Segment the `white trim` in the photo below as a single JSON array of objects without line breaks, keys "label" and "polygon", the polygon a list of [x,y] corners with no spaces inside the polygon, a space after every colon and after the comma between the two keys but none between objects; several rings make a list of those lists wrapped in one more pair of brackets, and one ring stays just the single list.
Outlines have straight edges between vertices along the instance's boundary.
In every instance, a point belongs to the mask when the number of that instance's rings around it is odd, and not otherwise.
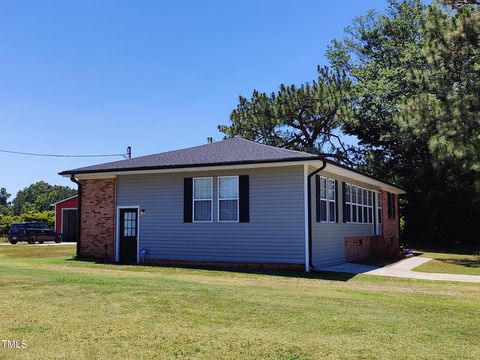
[{"label": "white trim", "polygon": [[[203,171],[215,171],[258,168],[282,167],[287,166],[310,165],[314,167],[318,167],[322,160],[317,159],[313,160],[293,161],[280,162],[230,165],[193,167],[178,168],[143,170],[119,171],[108,171],[101,173],[79,174],[75,174],[77,180],[103,178],[114,178],[119,175],[145,174],[168,173],[200,172]],[[397,195],[405,194],[405,191],[394,186],[381,181],[348,169],[329,163],[326,166],[325,171],[329,172],[335,175],[348,178],[374,186]],[[70,177],[70,174],[65,174],[64,177]]]},{"label": "white trim", "polygon": [[310,273],[310,265],[309,260],[310,262],[309,251],[309,223],[308,214],[309,213],[308,208],[309,201],[308,200],[308,166],[306,163],[304,166],[304,222],[305,244],[305,271]]},{"label": "white trim", "polygon": [[[214,178],[212,177],[194,177],[192,180],[192,223],[213,223],[214,216],[213,212],[214,192]],[[211,219],[208,221],[195,221],[195,201],[211,201]],[[195,199],[195,180],[201,180],[204,179],[211,179],[211,197],[210,199],[204,198],[206,199]]]},{"label": "white trim", "polygon": [[[86,179],[109,178],[114,178],[119,175],[145,174],[168,173],[200,172],[203,171],[216,171],[242,169],[277,167],[306,165],[310,165],[316,167],[323,161],[319,159],[313,160],[290,161],[280,162],[244,164],[213,166],[174,168],[166,169],[139,170],[123,171],[108,171],[100,173],[75,174],[76,179],[81,180]],[[405,194],[405,191],[394,186],[360,173],[329,163],[326,166],[325,171],[330,172],[334,175],[348,178],[374,186],[381,188],[381,189],[398,195]],[[64,174],[63,177],[70,177],[70,174]]]},{"label": "white trim", "polygon": [[137,265],[139,262],[139,254],[140,232],[140,208],[139,204],[134,206],[116,206],[116,219],[117,223],[115,227],[115,246],[114,244],[115,250],[115,262],[119,262],[119,241],[120,233],[119,235],[120,227],[119,229],[120,219],[119,220],[120,213],[119,209],[137,209]]},{"label": "white trim", "polygon": [[[217,179],[217,221],[220,223],[239,223],[239,176],[237,175],[233,175],[229,176],[218,176]],[[226,198],[220,199],[220,179],[223,178],[237,178],[237,197],[235,198]],[[223,200],[236,200],[237,202],[237,220],[220,220],[220,210],[219,212],[220,205],[220,201]]]},{"label": "white trim", "polygon": [[[264,168],[294,166],[298,166],[308,164],[315,166],[318,164],[319,160],[312,160],[308,161],[293,161],[283,162],[261,163],[248,164],[228,165],[214,166],[192,167],[161,169],[143,170],[121,171],[112,171],[100,173],[80,174],[75,174],[76,179],[85,179],[108,178],[113,178],[120,175],[148,174],[167,173],[174,173],[197,172],[212,171],[235,170],[241,169]],[[70,177],[70,175],[61,175],[65,177]]]},{"label": "white trim", "polygon": [[368,185],[375,186],[383,190],[393,193],[397,195],[405,194],[406,192],[394,186],[372,178],[366,175],[360,174],[356,172],[335,165],[330,163],[329,162],[324,170],[334,175],[336,175],[361,182]]},{"label": "white trim", "polygon": [[69,197],[62,200],[56,202],[50,205],[52,206],[56,206],[56,205],[61,203],[78,197],[78,195],[74,195],[74,196]]},{"label": "white trim", "polygon": [[[63,235],[63,224],[64,214],[64,210],[77,210],[78,212],[78,208],[62,208],[61,221],[60,233]],[[56,218],[56,214],[55,212],[55,216]]]}]

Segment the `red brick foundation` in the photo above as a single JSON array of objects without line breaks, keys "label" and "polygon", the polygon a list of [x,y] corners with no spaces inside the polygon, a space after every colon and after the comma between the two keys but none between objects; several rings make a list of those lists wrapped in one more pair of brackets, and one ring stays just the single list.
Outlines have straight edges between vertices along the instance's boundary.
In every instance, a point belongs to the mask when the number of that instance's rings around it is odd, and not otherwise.
[{"label": "red brick foundation", "polygon": [[372,245],[377,237],[378,236],[360,236],[356,237],[345,237],[345,256],[347,262],[355,262],[367,258],[371,256],[371,251]]},{"label": "red brick foundation", "polygon": [[81,194],[81,218],[80,222],[81,226],[80,232],[81,236],[80,242],[79,257],[102,259],[110,262],[114,262],[114,233],[115,201],[115,179],[94,179],[90,180],[80,180],[82,189]]},{"label": "red brick foundation", "polygon": [[391,240],[385,239],[381,236],[360,236],[356,237],[345,237],[345,252],[346,262],[354,262],[371,257],[376,258],[397,258],[399,255],[399,246]]}]

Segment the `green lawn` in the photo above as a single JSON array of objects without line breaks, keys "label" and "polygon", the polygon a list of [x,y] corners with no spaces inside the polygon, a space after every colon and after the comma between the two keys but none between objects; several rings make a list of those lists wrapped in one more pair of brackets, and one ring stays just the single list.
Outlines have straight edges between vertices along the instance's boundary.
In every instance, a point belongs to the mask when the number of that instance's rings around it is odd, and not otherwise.
[{"label": "green lawn", "polygon": [[419,281],[368,276],[321,274],[304,277],[302,273],[276,273],[264,274],[172,268],[106,265],[72,260],[74,246],[0,246],[0,339],[27,340],[28,348],[15,350],[0,348],[0,358],[37,359],[61,358],[80,359],[136,359],[174,358],[243,359],[406,359],[431,358],[480,359],[478,336],[480,332],[480,287],[476,284]]},{"label": "green lawn", "polygon": [[467,274],[472,275],[480,275],[480,255],[470,255],[446,253],[424,252],[422,256],[434,259],[413,269],[414,271],[438,273]]}]

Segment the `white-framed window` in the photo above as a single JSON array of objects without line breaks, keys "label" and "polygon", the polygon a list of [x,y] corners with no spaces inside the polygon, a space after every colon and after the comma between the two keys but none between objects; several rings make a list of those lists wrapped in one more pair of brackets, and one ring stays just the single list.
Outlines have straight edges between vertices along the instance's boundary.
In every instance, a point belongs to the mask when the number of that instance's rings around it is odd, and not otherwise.
[{"label": "white-framed window", "polygon": [[203,177],[201,178],[193,178],[193,222],[213,222],[213,177]]},{"label": "white-framed window", "polygon": [[218,222],[239,222],[239,176],[219,176],[218,179]]},{"label": "white-framed window", "polygon": [[335,180],[330,178],[320,177],[320,219],[322,223],[336,223],[336,198]]},{"label": "white-framed window", "polygon": [[373,193],[371,190],[367,189],[354,185],[350,184],[346,184],[346,192],[345,196],[346,210],[346,219],[348,223],[370,224],[373,223]]}]

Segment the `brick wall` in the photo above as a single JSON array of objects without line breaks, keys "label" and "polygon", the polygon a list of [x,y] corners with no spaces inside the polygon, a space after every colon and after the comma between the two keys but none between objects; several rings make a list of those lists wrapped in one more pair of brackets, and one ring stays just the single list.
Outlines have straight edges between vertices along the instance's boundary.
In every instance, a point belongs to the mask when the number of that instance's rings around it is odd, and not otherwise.
[{"label": "brick wall", "polygon": [[80,251],[79,256],[91,258],[104,259],[107,261],[114,261],[114,227],[115,205],[115,179],[94,179],[90,180],[80,180],[82,188],[81,195],[81,230]]}]

